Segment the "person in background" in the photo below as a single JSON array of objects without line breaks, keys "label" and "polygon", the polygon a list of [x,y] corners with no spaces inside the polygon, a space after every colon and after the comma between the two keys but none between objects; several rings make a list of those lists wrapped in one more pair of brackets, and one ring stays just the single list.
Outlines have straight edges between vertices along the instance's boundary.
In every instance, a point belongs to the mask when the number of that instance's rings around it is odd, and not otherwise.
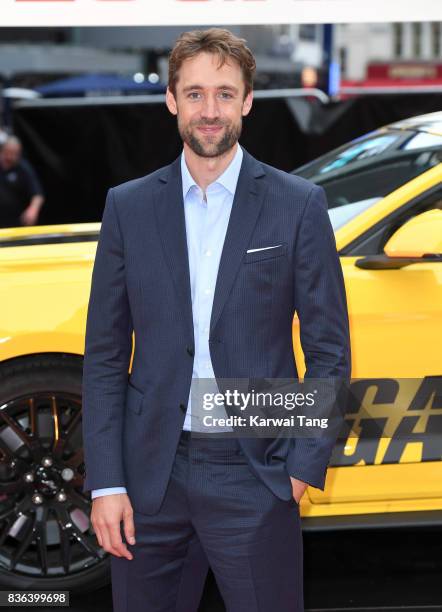
[{"label": "person in background", "polygon": [[8,136],[5,142],[1,145],[0,152],[0,227],[32,226],[36,224],[44,201],[43,189],[37,176],[31,165],[22,158],[22,146],[20,140],[14,136]]}]

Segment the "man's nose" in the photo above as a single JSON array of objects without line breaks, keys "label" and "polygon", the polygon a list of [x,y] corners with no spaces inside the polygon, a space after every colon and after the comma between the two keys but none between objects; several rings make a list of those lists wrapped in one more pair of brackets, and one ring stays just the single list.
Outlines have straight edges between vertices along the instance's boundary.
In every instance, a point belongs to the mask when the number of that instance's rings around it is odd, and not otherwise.
[{"label": "man's nose", "polygon": [[202,118],[210,119],[214,119],[219,117],[219,112],[218,101],[216,96],[206,96],[204,100],[202,111]]}]

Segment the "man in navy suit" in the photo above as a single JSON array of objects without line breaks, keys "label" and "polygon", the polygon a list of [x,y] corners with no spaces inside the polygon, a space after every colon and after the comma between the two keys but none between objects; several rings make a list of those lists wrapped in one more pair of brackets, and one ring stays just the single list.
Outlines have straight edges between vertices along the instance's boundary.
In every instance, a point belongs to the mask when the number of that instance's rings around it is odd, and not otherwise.
[{"label": "man in navy suit", "polygon": [[207,564],[211,566],[228,612],[300,612],[303,608],[302,541],[298,503],[308,484],[323,490],[334,438],[248,437],[218,433],[192,437],[191,383],[197,379],[299,379],[292,347],[292,322],[296,310],[300,321],[301,340],[306,366],[305,379],[350,379],[350,344],[344,283],[323,188],[257,161],[238,144],[243,118],[251,110],[255,61],[245,42],[224,29],[183,33],[170,55],[167,106],[176,117],[184,146],[182,155],[170,165],[149,175],[112,188],[108,192],[93,272],[86,333],[83,385],[83,426],[86,472],[84,489],[92,491],[93,503],[91,519],[100,545],[111,554],[113,598],[115,612],[196,611]]}]

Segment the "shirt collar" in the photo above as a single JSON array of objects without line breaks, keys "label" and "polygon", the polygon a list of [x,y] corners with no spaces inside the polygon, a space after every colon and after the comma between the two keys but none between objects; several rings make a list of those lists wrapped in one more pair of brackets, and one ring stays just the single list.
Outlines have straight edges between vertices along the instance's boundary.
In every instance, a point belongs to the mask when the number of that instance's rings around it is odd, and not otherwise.
[{"label": "shirt collar", "polygon": [[[224,187],[231,195],[235,194],[236,187],[241,167],[243,156],[243,152],[241,147],[238,143],[236,153],[229,165],[222,174],[211,185],[218,183]],[[186,197],[190,188],[197,185],[192,176],[187,166],[183,150],[181,157],[181,170],[183,194],[183,198],[187,198]]]}]

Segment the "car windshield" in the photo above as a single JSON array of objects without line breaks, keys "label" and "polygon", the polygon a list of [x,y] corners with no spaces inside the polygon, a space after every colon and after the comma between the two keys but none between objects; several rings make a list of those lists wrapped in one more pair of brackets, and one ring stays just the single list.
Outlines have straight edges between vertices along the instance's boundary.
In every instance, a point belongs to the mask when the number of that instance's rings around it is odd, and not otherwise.
[{"label": "car windshield", "polygon": [[442,158],[442,135],[412,131],[387,129],[374,132],[352,141],[336,149],[293,171],[293,173],[322,186],[326,193],[329,206],[329,215],[334,229],[337,229],[402,185],[441,162]]}]

